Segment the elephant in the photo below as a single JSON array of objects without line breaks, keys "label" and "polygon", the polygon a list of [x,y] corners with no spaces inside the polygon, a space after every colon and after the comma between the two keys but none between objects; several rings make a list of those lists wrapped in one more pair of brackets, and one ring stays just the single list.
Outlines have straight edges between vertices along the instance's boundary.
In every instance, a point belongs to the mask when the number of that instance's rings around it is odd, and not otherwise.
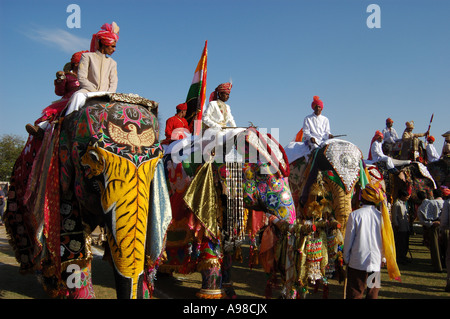
[{"label": "elephant", "polygon": [[37,273],[50,296],[62,298],[95,298],[91,277],[91,262],[92,258],[91,235],[97,226],[106,227],[107,243],[104,257],[111,262],[115,279],[117,298],[150,298],[153,290],[153,283],[164,247],[166,231],[171,219],[169,200],[162,159],[163,151],[159,143],[158,104],[134,94],[106,93],[88,98],[83,107],[62,117],[47,130],[42,141],[30,136],[22,153],[16,162],[13,170],[5,220],[6,228],[22,273]]},{"label": "elephant", "polygon": [[[289,161],[290,169],[289,184],[292,191],[298,218],[293,231],[295,239],[291,244],[292,263],[295,268],[293,272],[294,283],[291,288],[291,295],[303,298],[311,285],[317,287],[318,283],[323,283],[323,289],[324,299],[327,295],[327,280],[337,274],[341,282],[344,278],[342,253],[347,219],[351,212],[358,207],[358,198],[356,190],[370,182],[368,167],[363,160],[362,152],[357,146],[347,141],[339,139],[332,139],[327,141],[321,146],[305,154],[303,150],[296,156],[292,152]],[[307,145],[300,145],[301,151]],[[295,149],[295,145],[291,145],[291,149]]]},{"label": "elephant", "polygon": [[445,186],[449,188],[450,188],[450,156],[446,156],[434,162],[430,162],[426,164],[428,170],[436,183],[436,187]]},{"label": "elephant", "polygon": [[[205,299],[236,298],[231,279],[232,259],[242,259],[241,245],[246,235],[247,228],[253,228],[253,234],[263,230],[264,224],[268,228],[294,224],[296,218],[296,214],[288,182],[289,168],[283,148],[279,144],[270,134],[263,134],[253,127],[226,129],[219,131],[209,129],[203,132],[202,136],[173,142],[166,151],[164,157],[165,170],[169,188],[173,219],[168,231],[165,261],[159,266],[159,271],[169,273],[185,273],[200,272],[202,276],[202,286],[196,296]],[[253,254],[262,258],[267,272],[277,272],[273,255],[259,252],[255,243]]]}]

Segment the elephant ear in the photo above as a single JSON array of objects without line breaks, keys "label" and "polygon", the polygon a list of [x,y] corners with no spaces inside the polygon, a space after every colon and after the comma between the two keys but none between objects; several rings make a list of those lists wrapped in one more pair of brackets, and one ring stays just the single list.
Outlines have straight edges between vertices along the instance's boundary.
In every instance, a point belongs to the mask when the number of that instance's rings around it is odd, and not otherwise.
[{"label": "elephant ear", "polygon": [[342,141],[334,141],[326,146],[324,153],[325,156],[343,183],[346,193],[348,193],[352,190],[359,179],[360,167],[359,163],[363,156],[359,148],[350,142]]}]

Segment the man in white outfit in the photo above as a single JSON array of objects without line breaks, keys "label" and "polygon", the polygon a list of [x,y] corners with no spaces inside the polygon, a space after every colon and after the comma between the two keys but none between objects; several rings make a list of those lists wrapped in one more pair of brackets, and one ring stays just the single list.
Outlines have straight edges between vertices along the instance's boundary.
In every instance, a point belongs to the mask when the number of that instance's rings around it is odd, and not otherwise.
[{"label": "man in white outfit", "polygon": [[333,137],[331,134],[330,126],[328,118],[322,115],[323,103],[318,96],[314,96],[311,106],[314,111],[311,115],[306,116],[303,123],[303,134],[305,143],[311,148],[315,148],[319,147],[322,143],[329,139]]},{"label": "man in white outfit", "polygon": [[429,163],[434,162],[439,160],[440,158],[440,156],[435,148],[433,142],[434,144],[435,139],[434,137],[430,135],[427,139],[428,145],[427,143],[426,149],[427,159]]},{"label": "man in white outfit", "polygon": [[210,101],[206,110],[203,114],[202,118],[202,122],[209,128],[222,129],[222,127],[236,127],[236,124],[232,115],[231,110],[229,105],[225,103],[229,98],[231,90],[232,84],[230,83],[224,83],[220,84],[210,96]]}]

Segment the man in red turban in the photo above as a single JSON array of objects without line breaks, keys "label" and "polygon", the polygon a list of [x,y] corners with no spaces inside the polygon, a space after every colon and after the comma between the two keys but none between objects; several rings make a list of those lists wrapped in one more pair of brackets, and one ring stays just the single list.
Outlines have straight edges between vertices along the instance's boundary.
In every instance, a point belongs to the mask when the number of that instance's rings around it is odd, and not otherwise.
[{"label": "man in red turban", "polygon": [[434,143],[435,139],[432,135],[428,136],[427,141],[428,143],[426,147],[427,161],[430,162],[428,163],[437,161],[441,158],[440,157],[433,143]]},{"label": "man in red turban", "polygon": [[182,103],[177,106],[175,115],[167,119],[166,123],[165,132],[165,140],[161,144],[169,144],[174,141],[182,139],[190,135],[188,123],[185,117],[187,109],[187,103]]},{"label": "man in red turban", "polygon": [[90,50],[91,52],[82,54],[79,67],[80,93],[93,92],[116,92],[118,80],[117,73],[117,63],[110,56],[116,51],[116,44],[119,38],[119,28],[115,22],[111,24],[104,24],[99,32],[95,33],[92,37]]},{"label": "man in red turban", "polygon": [[35,121],[35,125],[27,124],[26,127],[27,132],[35,137],[42,138],[49,122],[54,121],[60,114],[67,104],[68,101],[73,94],[78,90],[79,90],[80,84],[78,80],[78,70],[79,64],[82,54],[89,52],[90,51],[80,51],[73,54],[71,58],[70,67],[67,71],[58,71],[56,74],[56,79],[54,80],[55,90],[55,94],[62,97],[62,98],[48,106],[42,111],[42,115],[39,119]]},{"label": "man in red turban", "polygon": [[311,108],[315,111],[311,115],[305,116],[303,124],[303,134],[305,142],[309,145],[310,148],[315,148],[321,145],[325,141],[333,137],[331,133],[330,126],[328,118],[321,114],[324,107],[323,103],[318,96],[314,96],[311,104]]},{"label": "man in red turban", "polygon": [[207,127],[219,129],[226,126],[232,127],[236,127],[236,124],[232,115],[231,110],[229,105],[225,103],[229,98],[232,86],[232,83],[226,83],[220,84],[210,96],[210,101],[206,110],[203,114],[202,121]]}]

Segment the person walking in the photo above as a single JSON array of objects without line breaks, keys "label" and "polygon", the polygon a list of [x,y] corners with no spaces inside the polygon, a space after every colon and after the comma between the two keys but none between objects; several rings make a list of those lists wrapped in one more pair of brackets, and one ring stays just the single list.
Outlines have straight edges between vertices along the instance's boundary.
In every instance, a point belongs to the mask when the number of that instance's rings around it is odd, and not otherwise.
[{"label": "person walking", "polygon": [[[344,262],[347,266],[347,274],[346,299],[362,299],[366,290],[366,299],[377,299],[380,287],[381,273],[380,275],[381,266],[386,263],[390,279],[400,280],[400,273],[396,262],[394,238],[388,210],[385,203],[385,196],[380,183],[367,185],[361,192],[363,206],[350,214],[347,223],[344,242]],[[380,204],[382,211],[376,209]]]}]

